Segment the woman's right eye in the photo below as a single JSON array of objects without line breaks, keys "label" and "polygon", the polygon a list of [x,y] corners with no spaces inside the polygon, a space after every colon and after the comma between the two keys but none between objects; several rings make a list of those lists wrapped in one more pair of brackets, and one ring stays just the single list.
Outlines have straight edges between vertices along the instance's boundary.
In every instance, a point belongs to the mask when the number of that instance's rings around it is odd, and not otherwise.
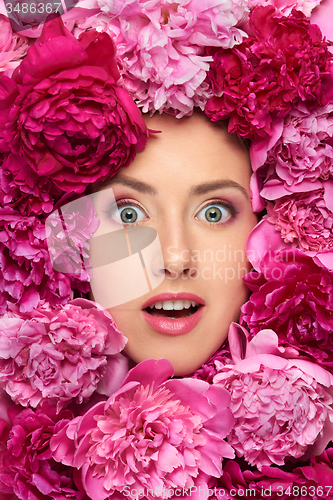
[{"label": "woman's right eye", "polygon": [[114,204],[105,212],[109,218],[121,224],[133,224],[137,223],[142,222],[148,218],[141,208],[132,202],[125,200],[121,200]]}]

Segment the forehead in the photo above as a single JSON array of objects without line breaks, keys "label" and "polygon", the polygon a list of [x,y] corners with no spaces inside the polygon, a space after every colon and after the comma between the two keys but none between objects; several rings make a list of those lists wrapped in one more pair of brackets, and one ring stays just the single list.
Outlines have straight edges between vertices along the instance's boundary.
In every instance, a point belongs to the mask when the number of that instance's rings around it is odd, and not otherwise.
[{"label": "forehead", "polygon": [[231,136],[223,125],[213,123],[202,113],[195,113],[191,116],[178,119],[168,114],[156,115],[152,117],[144,116],[146,123],[151,132],[145,150],[140,152],[129,166],[122,169],[119,175],[131,175],[146,181],[163,182],[168,179],[186,184],[193,184],[207,180],[226,178],[242,183],[246,188],[249,183],[251,171],[248,151],[241,142]]}]

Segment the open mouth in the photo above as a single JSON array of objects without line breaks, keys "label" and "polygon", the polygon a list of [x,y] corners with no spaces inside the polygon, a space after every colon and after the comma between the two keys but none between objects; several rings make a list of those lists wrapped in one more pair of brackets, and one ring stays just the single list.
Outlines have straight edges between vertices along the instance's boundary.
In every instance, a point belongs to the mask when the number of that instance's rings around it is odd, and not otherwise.
[{"label": "open mouth", "polygon": [[152,316],[165,317],[172,319],[184,318],[192,315],[198,310],[201,305],[187,300],[177,300],[175,301],[169,300],[162,302],[158,302],[146,308],[145,307],[145,311]]}]

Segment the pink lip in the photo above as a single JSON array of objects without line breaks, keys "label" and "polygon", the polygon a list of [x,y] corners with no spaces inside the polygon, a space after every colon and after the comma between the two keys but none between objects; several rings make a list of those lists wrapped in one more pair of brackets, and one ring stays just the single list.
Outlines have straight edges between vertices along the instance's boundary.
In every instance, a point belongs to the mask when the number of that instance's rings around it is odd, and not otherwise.
[{"label": "pink lip", "polygon": [[144,309],[157,302],[160,302],[168,300],[189,300],[197,303],[203,306],[205,303],[201,298],[193,294],[185,293],[180,293],[178,294],[172,293],[158,295],[146,301],[143,305],[143,315],[148,324],[157,332],[170,335],[178,335],[187,333],[193,329],[199,322],[202,316],[204,308],[200,306],[195,313],[188,317],[175,319],[164,317],[153,316],[148,313]]}]

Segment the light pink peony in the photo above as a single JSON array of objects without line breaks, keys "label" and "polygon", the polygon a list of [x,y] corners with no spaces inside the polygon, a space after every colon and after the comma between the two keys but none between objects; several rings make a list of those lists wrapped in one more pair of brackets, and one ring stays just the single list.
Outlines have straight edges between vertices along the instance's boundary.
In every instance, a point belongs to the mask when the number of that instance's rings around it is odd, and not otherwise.
[{"label": "light pink peony", "polygon": [[52,438],[50,446],[56,460],[81,470],[81,482],[88,496],[93,500],[102,500],[117,492],[121,492],[125,486],[136,489],[150,489],[146,498],[154,498],[152,491],[165,488],[162,498],[170,497],[169,488],[188,488],[201,482],[202,474],[219,477],[222,471],[222,457],[233,458],[233,452],[223,439],[232,427],[233,419],[228,407],[229,399],[228,392],[218,386],[211,386],[203,381],[192,379],[183,379],[167,380],[173,373],[172,365],[167,359],[143,361],[129,372],[121,389],[105,402],[96,405],[82,417],[78,417]]},{"label": "light pink peony", "polygon": [[267,209],[268,215],[267,220],[274,225],[276,230],[280,232],[281,236],[285,243],[291,243],[297,248],[306,252],[312,252],[333,251],[333,181],[329,180],[323,183],[321,189],[304,193],[298,193],[291,196],[286,196],[278,199],[275,203],[267,203]]},{"label": "light pink peony", "polygon": [[0,13],[0,72],[8,71],[9,70],[14,70],[18,66],[25,55],[26,55],[28,47],[27,39],[24,37],[13,33],[10,23],[7,17]]},{"label": "light pink peony", "polygon": [[[330,41],[332,41],[332,25],[331,21],[333,13],[333,3],[329,0],[321,0],[320,5],[313,10],[311,17],[311,21],[313,24],[317,24],[320,28],[324,36]],[[330,50],[332,51],[332,47]]]},{"label": "light pink peony", "polygon": [[229,331],[230,348],[234,364],[223,366],[213,380],[214,384],[219,384],[231,393],[230,407],[236,420],[235,424],[228,436],[227,440],[235,449],[238,455],[243,457],[252,465],[257,466],[259,470],[266,465],[283,465],[288,458],[299,458],[305,455],[320,454],[333,437],[333,418],[332,397],[333,375],[321,367],[305,359],[286,359],[293,351],[278,347],[278,336],[271,330],[262,330],[248,344],[246,340],[247,332],[238,325],[233,324]]},{"label": "light pink peony", "polygon": [[110,315],[93,302],[83,299],[76,299],[63,306],[59,306],[52,310],[47,303],[41,304],[30,314],[21,315],[15,310],[4,315],[0,320],[0,382],[13,401],[25,406],[29,405],[35,407],[46,401],[61,408],[73,400],[79,403],[88,398],[96,389],[99,382],[108,370],[112,370],[112,357],[108,360],[108,355],[115,355],[123,349],[126,339],[117,328]]},{"label": "light pink peony", "polygon": [[192,114],[194,105],[203,108],[211,93],[205,80],[211,58],[203,53],[206,46],[229,48],[241,42],[245,34],[238,26],[247,19],[247,1],[227,0],[223,2],[195,0],[177,0],[171,3],[167,0],[119,0],[111,2],[107,0],[99,0],[98,4],[103,12],[101,16],[104,22],[106,13],[109,17],[108,33],[115,38],[117,49],[116,57],[120,66],[125,85],[143,111],[178,112],[177,117]]},{"label": "light pink peony", "polygon": [[91,265],[89,255],[90,246],[89,242],[99,226],[100,222],[97,217],[92,198],[89,196],[85,196],[69,203],[61,203],[61,207],[57,209],[48,216],[45,223],[45,230],[48,249],[54,269],[63,273],[75,280],[75,278],[84,282],[90,282],[91,278]]},{"label": "light pink peony", "polygon": [[326,180],[333,175],[332,161],[333,157],[333,105],[329,104],[323,107],[307,108],[304,104],[300,104],[295,108],[283,119],[275,120],[272,126],[273,131],[272,136],[269,140],[257,140],[251,147],[251,161],[252,167],[258,177],[265,183],[260,195],[267,199],[273,200],[292,193],[303,192],[317,189],[321,187],[319,180]]},{"label": "light pink peony", "polygon": [[267,201],[267,214],[251,232],[247,241],[247,255],[252,264],[256,269],[260,269],[260,262],[266,252],[276,252],[284,248],[293,247],[303,251],[321,265],[333,270],[333,180],[321,182],[321,188],[313,191],[280,197],[274,204]]},{"label": "light pink peony", "polygon": [[290,15],[290,14],[294,8],[304,13],[308,17],[310,17],[312,11],[315,7],[319,5],[322,0],[249,0],[249,5],[250,9],[251,9],[258,5],[273,5],[281,12],[286,16]]}]

